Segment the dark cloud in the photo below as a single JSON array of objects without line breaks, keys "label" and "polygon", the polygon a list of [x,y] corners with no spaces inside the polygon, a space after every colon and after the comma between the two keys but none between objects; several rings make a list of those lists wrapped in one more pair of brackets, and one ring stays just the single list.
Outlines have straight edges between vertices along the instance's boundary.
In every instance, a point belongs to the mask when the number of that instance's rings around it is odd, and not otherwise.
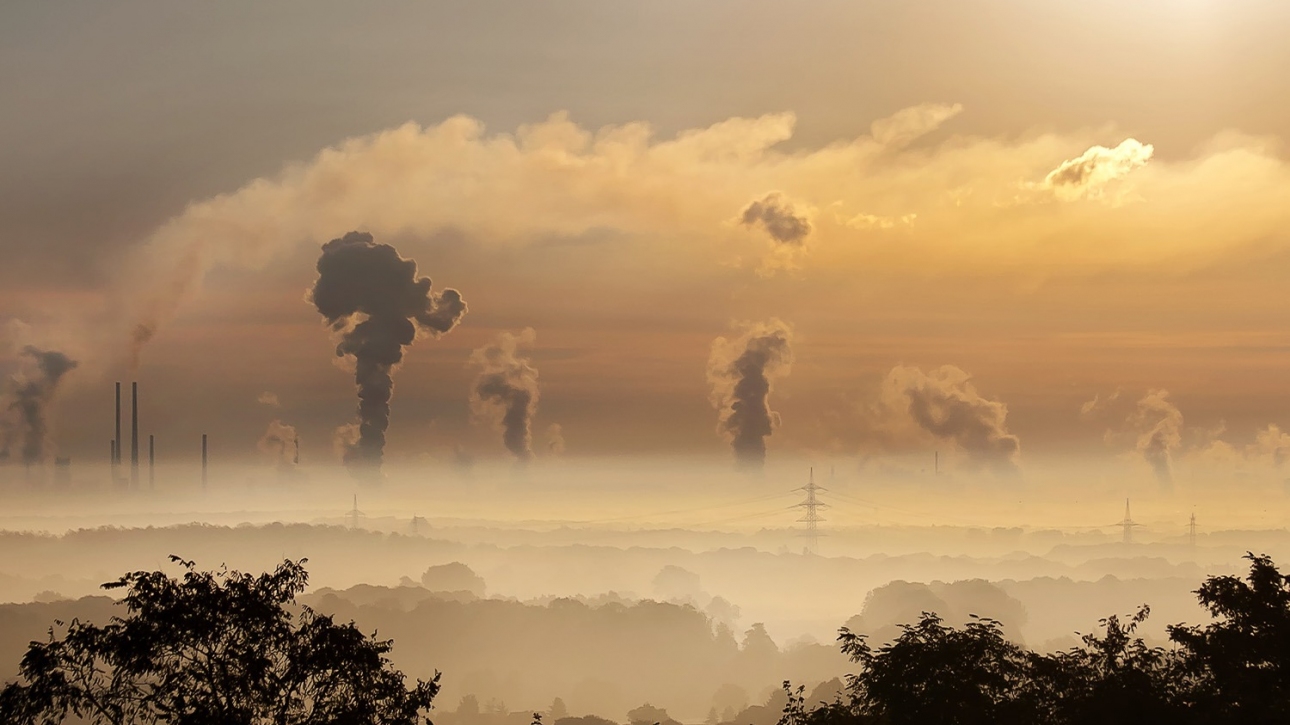
[{"label": "dark cloud", "polygon": [[344,460],[354,473],[372,473],[380,468],[390,415],[390,402],[393,390],[393,370],[402,360],[404,348],[412,343],[420,330],[436,336],[452,330],[468,309],[458,292],[449,288],[435,295],[430,278],[418,277],[416,262],[401,257],[393,246],[375,243],[369,233],[352,232],[324,244],[317,266],[319,276],[311,292],[312,301],[334,331],[342,333],[335,354],[354,358],[359,401],[357,436],[344,445]]},{"label": "dark cloud", "polygon": [[769,398],[774,380],[788,373],[792,362],[792,331],[784,322],[773,318],[765,323],[746,324],[739,338],[714,340],[706,374],[712,387],[711,401],[719,411],[718,432],[730,442],[737,462],[747,467],[761,467],[765,462],[766,440],[780,424],[779,415],[770,409]]},{"label": "dark cloud", "polygon": [[883,404],[890,410],[906,414],[918,428],[938,439],[946,441],[965,453],[971,462],[1003,472],[1016,472],[1020,451],[1019,438],[1007,430],[1007,404],[982,397],[972,383],[970,374],[954,366],[944,366],[927,373],[916,367],[898,366],[890,371],[884,382]]},{"label": "dark cloud", "polygon": [[0,432],[0,458],[11,458],[16,448],[24,464],[37,464],[46,460],[49,443],[49,406],[66,374],[77,367],[78,363],[61,352],[41,350],[33,346],[25,346],[20,354],[34,365],[34,370],[19,372],[9,379],[7,389],[8,403]]},{"label": "dark cloud", "polygon": [[471,403],[476,414],[492,418],[501,430],[505,448],[523,463],[533,458],[531,424],[536,411],[539,398],[538,373],[529,360],[519,354],[519,346],[533,344],[536,333],[529,327],[517,335],[502,331],[495,341],[473,352],[469,363],[479,370],[472,392]]},{"label": "dark cloud", "polygon": [[781,192],[771,192],[759,200],[751,202],[741,213],[740,224],[751,227],[760,226],[778,243],[796,246],[802,246],[813,229],[805,213],[798,210]]}]

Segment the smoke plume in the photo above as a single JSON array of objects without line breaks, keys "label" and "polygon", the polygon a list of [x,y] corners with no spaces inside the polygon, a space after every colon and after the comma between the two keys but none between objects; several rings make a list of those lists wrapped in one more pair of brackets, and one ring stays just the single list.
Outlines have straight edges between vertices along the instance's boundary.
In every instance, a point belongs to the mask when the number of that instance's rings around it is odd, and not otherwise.
[{"label": "smoke plume", "polygon": [[883,406],[892,411],[906,414],[918,428],[964,452],[972,463],[1006,473],[1016,472],[1020,449],[1019,438],[1007,429],[1007,407],[1005,403],[983,397],[975,388],[968,373],[954,366],[946,365],[927,373],[916,367],[898,366],[891,370],[884,381],[881,397]]},{"label": "smoke plume", "polygon": [[547,449],[550,455],[558,457],[562,455],[566,449],[565,439],[563,433],[562,425],[558,423],[553,423],[548,426],[546,431],[547,439]]},{"label": "smoke plume", "polygon": [[771,192],[760,199],[752,202],[745,207],[741,214],[740,223],[750,227],[761,226],[773,240],[781,244],[800,246],[804,244],[812,229],[809,218],[780,192]]},{"label": "smoke plume", "polygon": [[369,233],[352,232],[324,244],[317,266],[319,276],[311,292],[311,299],[332,329],[342,334],[335,354],[354,358],[358,399],[358,437],[344,449],[343,459],[354,473],[377,471],[381,465],[393,389],[393,370],[402,360],[404,347],[412,343],[420,331],[438,337],[454,328],[468,309],[460,294],[452,288],[434,295],[430,278],[417,276],[417,263],[401,257],[393,246],[375,243]]},{"label": "smoke plume", "polygon": [[754,468],[764,465],[767,439],[780,424],[779,415],[770,409],[769,398],[775,380],[789,373],[793,358],[791,346],[792,330],[786,323],[773,318],[763,323],[744,323],[740,336],[733,338],[718,337],[713,343],[706,374],[712,387],[710,399],[719,412],[718,433],[730,442],[738,465]]},{"label": "smoke plume", "polygon": [[1169,391],[1161,389],[1150,390],[1138,401],[1136,410],[1130,420],[1138,434],[1136,448],[1151,467],[1159,483],[1166,488],[1172,486],[1172,454],[1182,444],[1183,417],[1181,411],[1169,399]]},{"label": "smoke plume", "polygon": [[9,378],[7,394],[9,401],[0,433],[0,458],[10,459],[16,447],[24,463],[29,465],[43,462],[46,458],[49,431],[48,408],[66,374],[79,365],[62,352],[44,350],[28,345],[22,349],[21,355],[35,365],[33,370],[21,371]]},{"label": "smoke plume", "polygon": [[296,429],[292,426],[284,423],[280,420],[274,419],[269,424],[264,434],[258,442],[257,446],[260,451],[271,457],[278,466],[285,467],[299,464],[298,451],[298,437]]},{"label": "smoke plume", "polygon": [[538,373],[529,360],[519,354],[519,346],[532,344],[535,339],[534,329],[527,328],[517,335],[502,331],[494,342],[473,351],[469,363],[479,370],[471,395],[471,406],[477,415],[492,418],[501,431],[505,448],[521,462],[526,462],[533,457],[532,446],[531,422],[536,411],[539,398]]}]

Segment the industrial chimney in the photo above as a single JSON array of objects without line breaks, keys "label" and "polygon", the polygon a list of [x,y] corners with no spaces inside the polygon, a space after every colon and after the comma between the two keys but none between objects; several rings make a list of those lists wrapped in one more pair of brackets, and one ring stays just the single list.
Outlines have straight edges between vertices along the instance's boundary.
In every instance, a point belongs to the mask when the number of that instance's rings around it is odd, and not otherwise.
[{"label": "industrial chimney", "polygon": [[121,462],[121,383],[116,381],[115,388],[115,427],[114,450],[112,463],[115,471],[115,466]]},{"label": "industrial chimney", "polygon": [[138,382],[132,382],[132,411],[131,434],[131,484],[134,489],[138,487],[139,462],[138,419]]}]

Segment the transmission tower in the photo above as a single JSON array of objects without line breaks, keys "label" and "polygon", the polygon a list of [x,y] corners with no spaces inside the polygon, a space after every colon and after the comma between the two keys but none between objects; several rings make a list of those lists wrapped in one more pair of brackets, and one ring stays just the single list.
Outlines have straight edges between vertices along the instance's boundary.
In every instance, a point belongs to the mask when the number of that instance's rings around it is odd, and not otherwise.
[{"label": "transmission tower", "polygon": [[355,493],[353,499],[353,506],[349,514],[351,522],[351,529],[357,529],[358,527],[359,517],[366,515],[357,508],[357,498]]},{"label": "transmission tower", "polygon": [[1132,520],[1130,514],[1129,499],[1126,497],[1126,505],[1124,519],[1118,525],[1123,529],[1123,544],[1132,544],[1132,534],[1133,528],[1141,525]]},{"label": "transmission tower", "polygon": [[1195,514],[1193,512],[1190,517],[1188,529],[1188,536],[1190,546],[1193,550],[1196,546],[1197,538],[1197,523]]},{"label": "transmission tower", "polygon": [[805,500],[795,506],[806,509],[804,516],[796,521],[807,524],[805,528],[800,534],[808,539],[808,548],[813,553],[818,553],[818,545],[821,534],[818,527],[819,523],[826,520],[819,515],[819,509],[829,508],[829,505],[819,501],[817,494],[826,489],[815,484],[813,478],[813,466],[809,475],[808,484],[795,490],[805,492],[806,496]]}]

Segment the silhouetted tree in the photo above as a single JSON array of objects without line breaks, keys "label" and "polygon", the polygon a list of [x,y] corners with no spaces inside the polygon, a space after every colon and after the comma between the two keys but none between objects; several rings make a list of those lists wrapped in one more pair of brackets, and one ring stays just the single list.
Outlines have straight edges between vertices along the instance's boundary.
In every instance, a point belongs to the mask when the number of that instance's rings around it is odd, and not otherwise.
[{"label": "silhouetted tree", "polygon": [[124,588],[126,614],[102,626],[76,621],[51,627],[48,641],[32,642],[20,665],[20,680],[0,690],[0,722],[51,725],[72,718],[97,725],[152,725],[161,723],[250,725],[288,723],[303,725],[334,723],[409,725],[422,721],[439,689],[438,678],[406,687],[404,675],[391,666],[386,656],[392,644],[361,633],[353,624],[340,625],[304,606],[293,615],[292,603],[308,582],[304,561],[286,561],[274,571],[257,576],[228,571],[198,572],[192,562],[170,557],[187,571],[178,579],[161,572],[133,572],[103,586],[108,589]]},{"label": "silhouetted tree", "polygon": [[1209,722],[1254,723],[1290,723],[1290,577],[1280,573],[1269,557],[1247,553],[1251,569],[1245,581],[1233,576],[1210,577],[1197,591],[1198,600],[1217,620],[1204,627],[1173,626],[1169,628],[1170,638],[1187,650],[1187,668],[1199,681],[1192,704]]}]

